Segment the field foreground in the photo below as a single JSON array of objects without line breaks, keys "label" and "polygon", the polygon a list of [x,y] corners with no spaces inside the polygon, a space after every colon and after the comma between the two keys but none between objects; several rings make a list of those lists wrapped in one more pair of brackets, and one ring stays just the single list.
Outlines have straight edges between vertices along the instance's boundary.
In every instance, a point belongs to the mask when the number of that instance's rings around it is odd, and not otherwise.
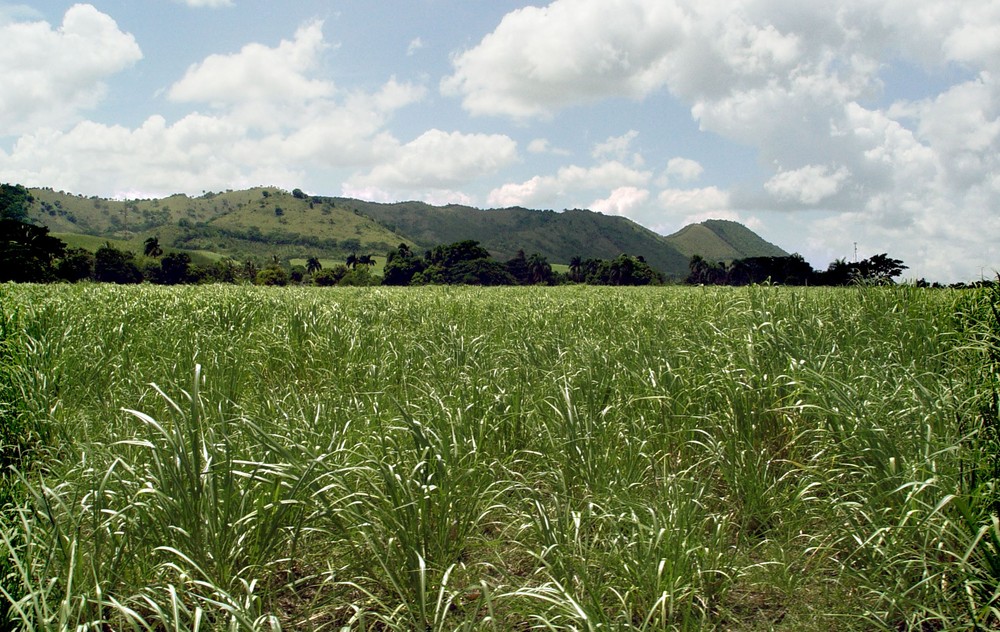
[{"label": "field foreground", "polygon": [[2,587],[10,627],[23,629],[134,630],[417,630],[968,629],[996,627],[1000,550],[996,401],[998,366],[996,295],[906,288],[498,288],[314,289],[231,287],[0,286],[4,493]]}]

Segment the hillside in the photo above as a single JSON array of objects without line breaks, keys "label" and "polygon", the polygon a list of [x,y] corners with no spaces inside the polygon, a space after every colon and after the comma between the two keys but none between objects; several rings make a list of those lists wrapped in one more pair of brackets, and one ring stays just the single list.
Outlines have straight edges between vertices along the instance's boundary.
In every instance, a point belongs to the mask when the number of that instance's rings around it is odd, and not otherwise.
[{"label": "hillside", "polygon": [[163,199],[116,201],[93,197],[88,198],[45,189],[33,189],[32,217],[55,233],[74,233],[118,240],[139,248],[147,237],[157,237],[164,247],[188,250],[205,251],[241,258],[278,256],[282,258],[317,256],[342,258],[352,252],[369,252],[380,254],[409,239],[386,229],[376,221],[332,200],[293,194],[276,188],[256,188],[247,190],[207,194],[194,198],[183,195],[174,195]]},{"label": "hillside", "polygon": [[761,256],[770,256],[781,257],[789,254],[780,248],[764,240],[751,230],[737,222],[725,220],[707,220],[701,223],[689,225],[665,239],[688,259],[697,254],[709,261],[730,261],[741,258]]},{"label": "hillside", "polygon": [[[609,216],[586,210],[570,210],[559,213],[518,208],[482,210],[456,205],[437,207],[417,202],[386,204],[367,203],[351,200],[361,213],[374,218],[388,228],[408,236],[422,248],[467,239],[477,240],[498,259],[505,260],[512,257],[521,249],[528,253],[539,252],[555,263],[567,263],[575,256],[608,259],[623,253],[644,256],[653,267],[673,276],[687,268],[688,259],[657,234],[623,217]],[[345,204],[349,201],[337,199],[338,203]]]},{"label": "hillside", "polygon": [[337,260],[353,252],[381,255],[402,241],[418,249],[469,239],[478,241],[501,261],[513,257],[519,249],[544,255],[554,264],[567,264],[573,257],[611,259],[623,253],[642,256],[655,268],[676,279],[687,275],[689,258],[696,253],[713,262],[755,256],[780,256],[788,254],[735,221],[712,220],[686,227],[666,238],[627,219],[586,210],[540,211],[518,208],[483,210],[458,205],[434,206],[420,202],[384,204],[345,198],[312,196],[269,187],[194,196],[176,195],[161,199],[117,201],[68,194],[47,189],[32,189],[31,217],[60,235],[86,235],[96,239],[112,239],[138,251],[147,237],[157,237],[163,247],[219,256],[295,259],[313,256]]}]

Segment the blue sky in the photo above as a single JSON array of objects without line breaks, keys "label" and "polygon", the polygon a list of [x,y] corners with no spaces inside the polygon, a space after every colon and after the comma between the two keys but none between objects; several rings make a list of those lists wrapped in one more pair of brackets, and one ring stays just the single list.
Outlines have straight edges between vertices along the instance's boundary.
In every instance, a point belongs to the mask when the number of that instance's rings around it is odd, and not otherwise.
[{"label": "blue sky", "polygon": [[910,266],[907,277],[945,281],[972,280],[1000,268],[1000,6],[995,0],[840,0],[824,3],[795,0],[561,0],[535,5],[503,0],[278,1],[270,0],[121,0],[105,1],[0,3],[0,180],[100,196],[149,197],[266,185],[383,201],[415,199],[490,208],[516,205],[541,209],[587,208],[624,216],[666,235],[703,218],[733,218],[821,269],[834,259],[888,252]]}]

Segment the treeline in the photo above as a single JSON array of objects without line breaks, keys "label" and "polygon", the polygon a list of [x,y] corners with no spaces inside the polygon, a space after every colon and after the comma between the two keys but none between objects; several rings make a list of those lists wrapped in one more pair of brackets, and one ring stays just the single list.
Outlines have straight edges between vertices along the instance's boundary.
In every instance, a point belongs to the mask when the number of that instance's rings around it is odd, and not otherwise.
[{"label": "treeline", "polygon": [[522,250],[506,262],[497,261],[476,240],[466,240],[428,250],[423,256],[416,256],[405,243],[388,253],[382,283],[395,286],[438,284],[457,284],[490,286],[503,285],[553,285],[572,282],[599,285],[650,285],[663,283],[664,277],[648,265],[643,258],[623,254],[612,260],[589,259],[585,261],[578,257],[571,259],[568,273],[555,272],[545,257],[537,253],[527,256]]},{"label": "treeline", "polygon": [[305,265],[290,265],[273,256],[267,263],[251,258],[241,261],[228,257],[209,264],[197,265],[186,252],[165,253],[155,236],[146,240],[141,255],[117,248],[107,243],[93,252],[80,248],[70,248],[61,240],[50,235],[48,228],[12,218],[0,219],[0,281],[48,283],[90,281],[120,284],[149,283],[168,285],[207,283],[249,283],[263,285],[311,284],[321,286],[413,285],[454,284],[491,286],[506,285],[552,285],[571,282],[605,285],[641,285],[660,284],[665,280],[640,257],[622,255],[612,260],[574,258],[568,273],[555,272],[546,258],[538,254],[527,255],[522,251],[506,262],[497,261],[478,242],[469,240],[435,247],[419,257],[404,243],[389,251],[382,278],[372,274],[374,256],[351,254],[344,262],[325,269],[317,257],[310,257]]},{"label": "treeline", "polygon": [[[771,283],[783,285],[810,285],[843,286],[856,284],[879,285],[893,284],[907,267],[902,261],[883,253],[857,262],[850,262],[840,259],[833,261],[824,272],[815,270],[798,254],[785,257],[755,257],[726,262],[711,263],[698,255],[691,258],[689,265],[690,273],[684,282],[695,285],[731,285],[738,286],[754,284]],[[924,282],[918,284],[928,285]]]}]

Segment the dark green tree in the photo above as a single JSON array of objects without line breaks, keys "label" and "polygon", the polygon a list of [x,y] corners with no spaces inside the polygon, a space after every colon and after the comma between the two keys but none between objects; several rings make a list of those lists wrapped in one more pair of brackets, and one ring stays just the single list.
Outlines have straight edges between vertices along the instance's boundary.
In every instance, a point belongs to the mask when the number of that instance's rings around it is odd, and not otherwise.
[{"label": "dark green tree", "polygon": [[30,207],[34,200],[34,198],[26,188],[21,185],[15,184],[0,184],[0,219],[8,219],[23,222],[28,221]]},{"label": "dark green tree", "polygon": [[257,285],[270,286],[284,286],[288,284],[289,280],[289,275],[282,267],[271,266],[258,272],[255,281]]},{"label": "dark green tree", "polygon": [[531,273],[526,255],[523,249],[519,249],[514,257],[507,261],[505,265],[507,271],[515,280],[519,284],[525,285],[531,282]]},{"label": "dark green tree", "polygon": [[95,262],[94,254],[87,250],[80,248],[68,248],[64,253],[62,257],[56,264],[56,276],[60,279],[74,283],[92,278],[94,274]]},{"label": "dark green tree", "polygon": [[330,268],[324,268],[316,272],[313,276],[312,280],[314,285],[327,287],[337,285],[348,273],[348,268],[342,264],[338,264]]},{"label": "dark green tree", "polygon": [[382,285],[402,286],[409,285],[416,274],[423,272],[426,266],[425,261],[419,257],[415,257],[407,244],[401,243],[396,249],[392,249],[387,253],[386,262],[383,271]]},{"label": "dark green tree", "polygon": [[161,261],[161,269],[159,277],[159,282],[165,285],[175,285],[184,284],[192,282],[191,259],[187,253],[172,253],[163,257]]},{"label": "dark green tree", "polygon": [[551,266],[545,257],[537,253],[533,253],[528,260],[529,277],[532,284],[550,284],[553,279],[553,272]]},{"label": "dark green tree", "polygon": [[107,243],[95,252],[95,277],[96,281],[120,284],[131,284],[140,283],[143,279],[141,272],[135,262],[133,253],[119,250]]},{"label": "dark green tree", "polygon": [[308,258],[306,265],[307,272],[311,275],[322,269],[322,265],[320,261],[317,257],[313,256]]},{"label": "dark green tree", "polygon": [[146,239],[144,243],[144,253],[146,257],[158,258],[164,253],[159,243],[158,238],[154,236]]},{"label": "dark green tree", "polygon": [[66,247],[65,243],[50,235],[47,227],[37,226],[12,219],[0,219],[0,281],[35,282],[52,281],[55,277],[54,261],[63,256]]}]

